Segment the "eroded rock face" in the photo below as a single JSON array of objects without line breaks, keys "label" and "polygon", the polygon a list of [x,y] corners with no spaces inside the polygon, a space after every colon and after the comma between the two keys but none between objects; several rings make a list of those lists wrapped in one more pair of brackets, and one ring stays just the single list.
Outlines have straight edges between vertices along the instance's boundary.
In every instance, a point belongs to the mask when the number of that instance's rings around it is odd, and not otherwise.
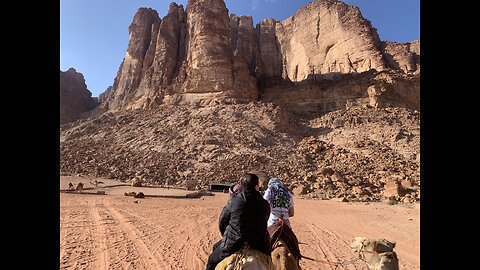
[{"label": "eroded rock face", "polygon": [[92,97],[92,93],[87,88],[83,74],[76,72],[75,68],[71,68],[65,72],[60,71],[60,124],[64,124],[78,119],[82,113],[93,109],[98,104]]},{"label": "eroded rock face", "polygon": [[373,71],[360,73],[337,74],[334,79],[325,78],[324,76],[313,76],[308,79],[298,83],[291,83],[285,82],[265,88],[261,96],[262,101],[275,103],[291,111],[306,113],[324,113],[354,106],[358,106],[376,108],[394,107],[398,106],[415,110],[420,110],[420,77],[417,75],[408,75],[398,72],[377,72]]},{"label": "eroded rock face", "polygon": [[238,60],[243,62],[248,65],[248,69],[251,75],[255,75],[255,70],[258,54],[258,43],[256,39],[256,35],[255,30],[253,27],[253,18],[250,16],[237,16],[234,14],[230,14],[231,43],[232,45],[232,55],[238,58]]},{"label": "eroded rock face", "polygon": [[[227,9],[223,0],[207,0],[203,1],[189,0],[187,7],[188,40],[186,62],[186,80],[182,88],[183,92],[188,93],[218,93],[218,96],[229,98],[233,97],[241,99],[254,100],[257,96],[257,91],[255,81],[253,77],[249,76],[248,68],[243,57],[237,57],[233,55],[230,22]],[[243,31],[247,27],[242,25],[239,29]]]},{"label": "eroded rock face", "polygon": [[224,2],[220,0],[199,1],[189,0],[187,7],[188,41],[187,50],[187,78],[183,88],[186,92],[218,92],[229,88],[233,85],[231,47],[229,23],[230,23],[227,10]]},{"label": "eroded rock face", "polygon": [[276,30],[276,25],[280,23],[273,19],[265,19],[257,25],[256,29],[258,38],[259,46],[259,52],[261,61],[258,65],[259,72],[257,75],[258,78],[267,77],[278,77],[282,76],[283,69],[282,54],[279,43],[277,39]]},{"label": "eroded rock face", "polygon": [[382,42],[382,51],[385,56],[388,65],[391,69],[400,70],[406,73],[420,74],[420,42],[418,41],[403,43],[390,42],[386,41]]},{"label": "eroded rock face", "polygon": [[168,13],[159,24],[158,31],[154,32],[155,37],[152,41],[146,56],[140,84],[137,93],[139,99],[133,108],[151,109],[156,107],[161,104],[164,96],[172,92],[173,84],[176,75],[179,71],[180,65],[185,56],[186,19],[186,15],[182,5],[179,6],[172,2]]},{"label": "eroded rock face", "polygon": [[[336,0],[317,0],[300,9],[293,15],[282,22],[267,18],[253,27],[253,17],[229,14],[223,0],[189,0],[185,11],[182,5],[172,3],[166,16],[161,20],[155,10],[144,8],[139,9],[130,27],[130,40],[126,55],[121,65],[112,87],[99,98],[103,107],[111,110],[130,109],[154,109],[162,104],[211,106],[220,103],[250,102],[259,100],[284,105],[297,111],[325,112],[344,108],[350,102],[366,104],[373,107],[397,106],[418,107],[419,99],[420,46],[418,41],[407,43],[382,42],[369,21],[363,18],[359,9]],[[365,74],[345,83],[345,74]],[[390,79],[378,79],[373,71],[379,72]],[[381,71],[389,71],[388,76]]]},{"label": "eroded rock face", "polygon": [[335,0],[317,0],[300,9],[291,17],[276,25],[277,38],[280,44],[284,63],[284,77],[294,81],[300,81],[306,79],[309,74],[344,73],[367,71],[373,69],[380,71],[386,68],[382,55],[379,50],[380,46],[380,40],[376,31],[371,25],[369,21],[363,18],[359,9]]}]

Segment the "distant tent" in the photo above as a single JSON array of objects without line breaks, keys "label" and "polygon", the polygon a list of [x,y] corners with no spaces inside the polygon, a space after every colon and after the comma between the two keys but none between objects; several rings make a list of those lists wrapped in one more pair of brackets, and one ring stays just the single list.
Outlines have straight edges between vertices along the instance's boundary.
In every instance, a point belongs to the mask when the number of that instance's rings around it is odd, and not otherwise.
[{"label": "distant tent", "polygon": [[209,187],[209,191],[215,192],[228,192],[229,187],[233,184],[231,183],[211,183]]}]

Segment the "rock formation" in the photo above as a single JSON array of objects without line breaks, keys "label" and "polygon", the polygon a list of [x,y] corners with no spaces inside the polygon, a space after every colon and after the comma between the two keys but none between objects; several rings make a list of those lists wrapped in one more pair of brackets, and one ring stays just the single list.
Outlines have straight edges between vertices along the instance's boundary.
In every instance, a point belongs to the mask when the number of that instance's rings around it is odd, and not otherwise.
[{"label": "rock formation", "polygon": [[420,74],[420,43],[418,40],[411,42],[403,43],[387,42],[389,41],[382,42],[382,51],[384,55],[388,65],[391,69],[400,70],[406,73],[411,73]]},{"label": "rock formation", "polygon": [[[372,97],[371,103],[378,107],[385,104],[377,101],[380,91],[384,100],[395,101],[399,94],[394,91],[383,91],[378,81],[370,82],[363,80],[360,85],[350,84],[351,88],[339,89],[334,83],[344,84],[342,74],[389,71],[399,81],[412,79],[406,75],[419,75],[419,41],[401,44],[381,40],[369,21],[363,18],[359,9],[336,0],[317,0],[302,8],[282,22],[267,18],[253,27],[253,17],[229,14],[223,0],[189,0],[186,9],[172,2],[168,13],[162,20],[153,9],[139,8],[129,29],[130,39],[126,54],[113,85],[100,99],[104,108],[115,110],[140,108],[153,109],[162,104],[194,104],[202,106],[224,103],[246,102],[260,100],[281,104],[290,103],[292,108],[301,107],[308,103],[309,110],[324,112],[343,108],[347,102],[362,102]],[[411,92],[418,96],[419,89],[415,82]],[[396,86],[394,81],[389,88],[394,90],[404,86]],[[315,87],[305,87],[313,78]],[[304,98],[298,98],[298,89],[302,89]],[[289,95],[297,96],[293,102]],[[273,91],[277,99],[271,99]]]},{"label": "rock formation", "polygon": [[257,38],[259,45],[259,53],[261,62],[258,63],[257,67],[258,71],[257,76],[258,78],[262,78],[281,77],[283,73],[283,59],[282,54],[279,43],[277,39],[276,30],[276,26],[279,22],[273,19],[265,19],[257,25],[256,30]]},{"label": "rock formation", "polygon": [[[256,82],[254,78],[249,75],[248,67],[243,60],[242,56],[234,57],[233,53],[230,23],[230,19],[228,15],[228,11],[223,0],[207,0],[203,1],[193,0],[188,0],[187,10],[188,41],[186,63],[186,80],[182,87],[183,92],[188,93],[214,93],[214,96],[220,96],[228,98],[233,97],[238,99],[255,100],[257,96]],[[240,25],[239,30],[245,29],[243,25]]]},{"label": "rock formation", "polygon": [[82,113],[92,109],[98,104],[92,97],[92,93],[87,88],[83,74],[76,72],[75,68],[71,68],[65,72],[60,71],[60,124],[64,124],[78,119]]},{"label": "rock formation", "polygon": [[311,3],[297,11],[293,16],[276,25],[276,32],[282,52],[284,69],[283,76],[293,81],[300,81],[305,79],[311,74],[363,72],[372,69],[379,71],[384,70],[386,66],[379,48],[381,44],[379,37],[375,29],[371,26],[370,22],[362,17],[359,9],[335,0],[319,0]]},{"label": "rock formation", "polygon": [[285,181],[297,196],[345,201],[394,201],[412,203],[420,200],[420,42],[397,43],[380,40],[376,31],[356,8],[335,0],[315,0],[282,22],[272,19],[263,20],[254,27],[252,17],[229,14],[223,0],[189,0],[186,7],[172,3],[168,13],[162,20],[153,9],[139,8],[129,29],[130,39],[127,52],[112,86],[99,97],[103,109],[61,129],[60,142],[61,174],[86,174],[126,181],[134,177],[146,184],[162,184],[192,188],[194,179],[196,189],[206,188],[213,182],[233,182],[246,171],[257,172],[261,175],[274,175]]},{"label": "rock formation", "polygon": [[142,78],[144,64],[147,65],[146,56],[150,45],[156,41],[156,35],[160,21],[157,12],[149,8],[140,8],[135,15],[132,23],[129,27],[129,32],[130,38],[126,54],[115,79],[111,92],[104,102],[103,107],[115,109],[121,106],[127,108],[137,99],[143,96],[143,92],[139,91],[139,85]]}]

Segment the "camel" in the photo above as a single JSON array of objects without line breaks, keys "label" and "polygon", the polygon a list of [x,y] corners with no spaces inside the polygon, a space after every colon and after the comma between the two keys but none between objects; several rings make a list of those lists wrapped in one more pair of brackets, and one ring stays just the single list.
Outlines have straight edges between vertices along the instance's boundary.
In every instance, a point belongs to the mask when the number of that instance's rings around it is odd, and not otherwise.
[{"label": "camel", "polygon": [[78,191],[82,191],[83,189],[83,183],[81,182],[77,184],[76,189]]},{"label": "camel", "polygon": [[242,249],[238,251],[226,258],[221,261],[215,268],[215,270],[275,270],[275,268],[270,257],[257,250],[250,248],[246,243]]},{"label": "camel", "polygon": [[362,237],[355,237],[351,244],[351,249],[360,254],[360,258],[365,262],[370,270],[399,270],[398,260],[397,256],[393,249],[396,243],[383,239],[369,239]]},{"label": "camel", "polygon": [[290,227],[286,225],[280,220],[280,222],[276,224],[271,225],[268,229],[270,234],[272,245],[272,261],[276,270],[302,270],[299,264],[299,260],[303,257],[300,252],[297,238],[294,233]]}]

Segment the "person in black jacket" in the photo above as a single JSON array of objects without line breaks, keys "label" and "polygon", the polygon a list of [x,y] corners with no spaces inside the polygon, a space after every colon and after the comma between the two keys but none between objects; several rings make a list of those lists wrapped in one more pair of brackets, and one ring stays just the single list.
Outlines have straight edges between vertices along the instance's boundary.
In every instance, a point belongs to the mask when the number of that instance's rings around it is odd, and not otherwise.
[{"label": "person in black jacket", "polygon": [[243,191],[231,198],[221,212],[219,219],[219,227],[222,234],[222,239],[213,246],[213,250],[208,259],[206,270],[214,270],[218,263],[235,252],[241,249],[246,241],[251,247],[269,256],[271,255],[271,245],[269,235],[267,229],[267,223],[270,213],[270,207],[267,201],[265,201],[259,192],[259,180],[257,175],[250,173],[242,175],[241,182]]}]

